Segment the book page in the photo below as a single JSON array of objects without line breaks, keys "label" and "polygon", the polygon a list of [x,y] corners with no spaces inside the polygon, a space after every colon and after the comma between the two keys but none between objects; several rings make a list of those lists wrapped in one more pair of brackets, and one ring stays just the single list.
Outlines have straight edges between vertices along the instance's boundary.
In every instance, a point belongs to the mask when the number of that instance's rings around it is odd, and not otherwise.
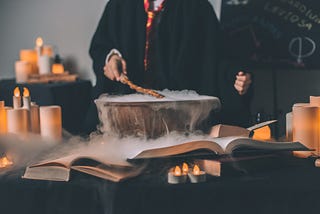
[{"label": "book page", "polygon": [[143,151],[131,159],[143,159],[158,158],[162,158],[171,157],[179,155],[198,150],[209,150],[214,154],[215,154],[219,155],[224,153],[223,149],[217,144],[215,142],[206,140],[197,140],[199,141],[195,141],[187,142],[172,146],[160,148],[156,148]]},{"label": "book page", "polygon": [[116,182],[120,182],[121,181],[129,178],[134,177],[140,174],[146,166],[146,164],[144,164],[139,166],[126,168],[112,167],[106,165],[90,166],[84,166],[78,165],[80,166],[72,166],[71,168],[78,171],[98,177]]},{"label": "book page", "polygon": [[298,142],[276,142],[262,141],[256,140],[249,138],[240,138],[232,140],[226,147],[224,151],[228,154],[230,154],[237,150],[240,152],[253,151],[258,151],[260,150],[267,151],[309,151],[310,149],[306,147],[302,144]]}]

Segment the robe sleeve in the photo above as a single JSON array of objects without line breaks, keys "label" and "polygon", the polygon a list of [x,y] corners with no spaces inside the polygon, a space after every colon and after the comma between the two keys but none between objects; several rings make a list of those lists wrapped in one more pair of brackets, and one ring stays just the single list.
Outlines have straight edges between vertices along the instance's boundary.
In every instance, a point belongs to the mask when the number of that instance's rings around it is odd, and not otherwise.
[{"label": "robe sleeve", "polygon": [[115,22],[115,18],[116,8],[114,0],[110,0],[107,4],[102,15],[92,39],[91,42],[89,53],[93,63],[93,69],[96,76],[96,84],[93,90],[93,99],[97,98],[101,94],[107,92],[112,92],[118,83],[113,82],[104,76],[103,68],[105,65],[105,60],[107,55],[111,49],[116,48],[115,43],[113,36],[111,32]]}]

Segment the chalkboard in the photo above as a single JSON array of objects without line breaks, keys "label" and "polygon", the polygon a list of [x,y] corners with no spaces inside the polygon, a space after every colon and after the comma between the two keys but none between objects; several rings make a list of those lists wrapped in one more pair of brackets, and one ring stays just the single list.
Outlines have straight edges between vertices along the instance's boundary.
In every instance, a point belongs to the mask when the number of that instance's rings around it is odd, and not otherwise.
[{"label": "chalkboard", "polygon": [[223,35],[225,54],[229,57],[265,65],[280,65],[286,67],[311,68],[320,68],[320,0],[222,0],[221,20],[221,24]]}]

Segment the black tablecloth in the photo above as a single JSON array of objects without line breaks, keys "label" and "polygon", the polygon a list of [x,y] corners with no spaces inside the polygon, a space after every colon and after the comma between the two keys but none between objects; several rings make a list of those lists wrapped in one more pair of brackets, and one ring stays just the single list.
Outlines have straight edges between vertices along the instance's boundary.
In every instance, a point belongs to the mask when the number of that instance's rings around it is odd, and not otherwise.
[{"label": "black tablecloth", "polygon": [[192,184],[191,183],[174,185],[167,184],[165,177],[154,175],[143,176],[120,183],[115,183],[79,173],[73,172],[69,182],[58,182],[25,180],[20,178],[24,170],[18,170],[0,176],[0,213],[20,214],[22,213],[45,214],[75,213],[79,214],[90,213],[95,214],[106,213],[115,214],[136,213],[140,214],[195,213],[250,213],[254,214],[261,213],[267,214],[280,213],[320,213],[320,205],[318,197],[320,190],[320,169],[313,166],[313,160],[298,160],[296,164],[272,170],[264,170],[254,173],[211,178],[206,183]]},{"label": "black tablecloth", "polygon": [[20,87],[22,93],[22,87],[27,87],[30,92],[32,101],[36,102],[39,106],[52,105],[60,105],[62,108],[62,118],[63,128],[70,132],[74,134],[80,134],[83,130],[83,125],[85,118],[89,105],[91,97],[91,89],[92,87],[90,81],[83,80],[79,80],[75,82],[65,82],[42,84],[16,84],[15,80],[0,80],[0,100],[4,100],[7,106],[12,106],[12,101],[13,91],[16,86]]}]

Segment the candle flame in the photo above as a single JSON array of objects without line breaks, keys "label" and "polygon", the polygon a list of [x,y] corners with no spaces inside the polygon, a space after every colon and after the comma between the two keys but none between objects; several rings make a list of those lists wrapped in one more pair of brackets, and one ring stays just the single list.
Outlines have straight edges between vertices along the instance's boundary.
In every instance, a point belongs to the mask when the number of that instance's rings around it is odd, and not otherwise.
[{"label": "candle flame", "polygon": [[195,175],[199,175],[200,173],[200,169],[198,165],[195,165],[193,168],[193,174]]},{"label": "candle flame", "polygon": [[181,170],[179,166],[176,166],[174,170],[174,175],[177,176],[181,176]]},{"label": "candle flame", "polygon": [[5,168],[12,165],[13,163],[10,159],[9,160],[7,156],[0,158],[0,168]]},{"label": "candle flame", "polygon": [[182,168],[183,173],[188,173],[189,169],[188,164],[187,163],[183,163]]},{"label": "candle flame", "polygon": [[24,87],[23,90],[23,96],[25,97],[29,97],[30,96],[30,92],[29,92],[28,88]]},{"label": "candle flame", "polygon": [[36,46],[39,47],[43,45],[43,39],[41,37],[37,37],[36,42]]},{"label": "candle flame", "polygon": [[19,87],[16,87],[14,90],[14,96],[16,97],[20,97],[20,91]]}]

